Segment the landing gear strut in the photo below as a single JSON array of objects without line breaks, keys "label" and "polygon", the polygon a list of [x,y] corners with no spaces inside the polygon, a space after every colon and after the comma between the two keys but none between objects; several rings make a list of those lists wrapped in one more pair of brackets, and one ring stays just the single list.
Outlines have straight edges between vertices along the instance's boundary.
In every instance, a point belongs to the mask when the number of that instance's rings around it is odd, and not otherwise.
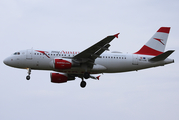
[{"label": "landing gear strut", "polygon": [[80,85],[83,89],[86,85],[86,81],[85,83],[84,78],[87,79],[90,77],[90,76],[89,72],[85,72],[83,75],[83,77],[81,77],[82,81],[81,81]]},{"label": "landing gear strut", "polygon": [[88,79],[90,76],[89,72],[85,72],[83,76],[84,76],[85,79]]},{"label": "landing gear strut", "polygon": [[27,72],[28,74],[26,77],[27,80],[30,80],[31,69],[30,68],[26,69],[29,71]]},{"label": "landing gear strut", "polygon": [[82,77],[82,80],[80,84],[80,85],[83,89],[86,85],[86,83],[83,79]]}]

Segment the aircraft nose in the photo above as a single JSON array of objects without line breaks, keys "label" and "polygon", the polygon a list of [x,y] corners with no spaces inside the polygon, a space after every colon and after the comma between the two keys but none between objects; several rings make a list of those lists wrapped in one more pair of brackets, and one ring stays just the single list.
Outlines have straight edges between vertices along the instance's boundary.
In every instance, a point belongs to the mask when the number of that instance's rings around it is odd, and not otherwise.
[{"label": "aircraft nose", "polygon": [[7,65],[9,64],[9,59],[7,58],[3,60],[3,63]]}]

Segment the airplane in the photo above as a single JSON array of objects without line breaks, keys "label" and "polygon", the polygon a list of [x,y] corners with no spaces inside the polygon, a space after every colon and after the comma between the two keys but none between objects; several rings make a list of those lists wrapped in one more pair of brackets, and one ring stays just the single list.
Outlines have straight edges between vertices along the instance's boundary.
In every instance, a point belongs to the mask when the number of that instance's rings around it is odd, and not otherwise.
[{"label": "airplane", "polygon": [[18,51],[8,57],[3,61],[6,65],[17,68],[26,69],[28,70],[28,74],[26,77],[27,80],[31,80],[30,79],[31,70],[50,70],[55,72],[50,73],[51,83],[64,83],[68,81],[75,80],[76,76],[82,79],[80,85],[83,89],[86,85],[85,79],[89,79],[90,78],[98,80],[100,76],[92,76],[92,74],[115,73],[132,71],[136,71],[153,67],[162,66],[166,64],[174,63],[174,60],[167,57],[172,54],[175,50],[169,50],[164,52],[168,37],[170,31],[170,27],[161,27],[148,41],[140,50],[132,54],[124,54],[120,52],[116,51],[112,52],[104,52],[109,51],[110,43],[114,38],[118,38],[119,33],[117,34],[108,36],[90,47],[81,52],[73,51],[63,51],[65,50],[57,51],[46,51],[30,49]]}]

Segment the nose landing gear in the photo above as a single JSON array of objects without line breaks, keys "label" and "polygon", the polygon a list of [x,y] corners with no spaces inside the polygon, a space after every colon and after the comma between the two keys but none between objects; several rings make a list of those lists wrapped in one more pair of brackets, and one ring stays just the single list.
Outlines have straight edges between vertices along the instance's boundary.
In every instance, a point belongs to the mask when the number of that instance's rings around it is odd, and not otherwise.
[{"label": "nose landing gear", "polygon": [[27,75],[26,78],[28,80],[30,80],[30,75]]},{"label": "nose landing gear", "polygon": [[26,69],[29,71],[27,72],[28,74],[26,77],[27,80],[30,80],[31,69],[30,68]]}]

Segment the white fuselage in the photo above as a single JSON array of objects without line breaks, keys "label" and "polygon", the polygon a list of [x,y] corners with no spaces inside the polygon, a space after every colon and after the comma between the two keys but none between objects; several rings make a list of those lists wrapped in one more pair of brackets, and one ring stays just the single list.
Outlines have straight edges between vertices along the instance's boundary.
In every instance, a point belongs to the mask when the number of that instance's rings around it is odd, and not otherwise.
[{"label": "white fuselage", "polygon": [[[147,61],[150,59],[155,56],[146,55],[134,54],[125,54],[118,52],[111,53],[107,52],[106,52],[102,54],[95,60],[95,61],[92,69],[88,69],[88,70],[91,74],[102,73],[111,73],[124,72],[138,70],[152,67],[161,66],[174,62],[174,60],[168,58],[162,61],[154,62]],[[30,49],[27,50],[24,50],[17,52],[4,60],[4,63],[12,67],[21,68],[29,68],[37,70],[51,70],[59,72],[62,72],[70,74],[77,74],[84,73],[85,69],[81,65],[79,66],[75,66],[70,69],[63,69],[65,70],[59,69],[54,69],[52,65],[55,58],[63,59],[63,58],[67,59],[71,59],[74,56],[80,52],[62,51],[45,51],[45,54],[42,53],[36,50]]]}]

